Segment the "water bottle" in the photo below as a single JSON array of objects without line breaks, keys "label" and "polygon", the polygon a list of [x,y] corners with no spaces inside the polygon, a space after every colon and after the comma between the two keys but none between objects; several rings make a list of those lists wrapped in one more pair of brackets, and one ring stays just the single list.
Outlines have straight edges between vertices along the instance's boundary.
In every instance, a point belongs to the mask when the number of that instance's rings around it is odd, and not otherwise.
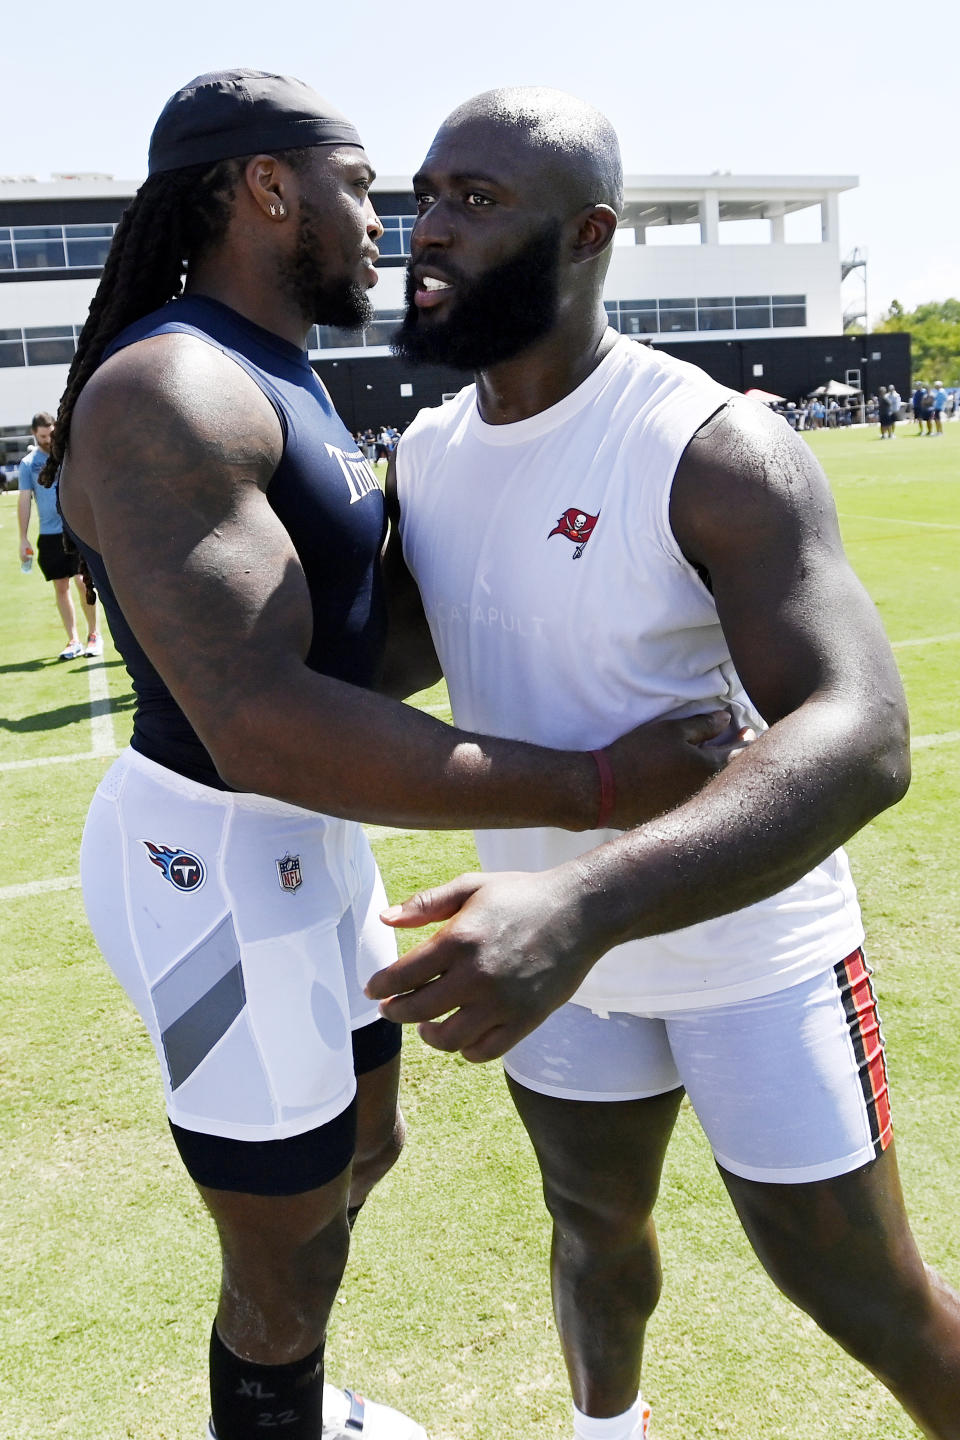
[{"label": "water bottle", "polygon": [[26,557],[21,563],[21,572],[28,575],[32,569],[34,553],[32,547],[28,547]]}]

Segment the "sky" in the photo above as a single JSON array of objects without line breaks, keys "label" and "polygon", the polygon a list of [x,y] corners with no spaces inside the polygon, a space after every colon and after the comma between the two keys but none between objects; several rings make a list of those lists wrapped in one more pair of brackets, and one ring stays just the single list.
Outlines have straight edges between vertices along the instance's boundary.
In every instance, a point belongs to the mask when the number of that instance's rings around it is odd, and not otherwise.
[{"label": "sky", "polygon": [[[381,175],[410,175],[416,168],[442,118],[468,96],[504,84],[549,85],[572,92],[604,110],[619,132],[626,174],[842,175],[859,177],[859,186],[840,199],[841,251],[866,250],[869,314],[877,321],[895,297],[906,307],[960,295],[960,208],[951,63],[937,55],[957,44],[949,25],[927,27],[919,50],[911,35],[910,13],[892,0],[843,11],[763,0],[616,1],[604,5],[542,0],[501,0],[428,6],[357,0],[269,0],[147,5],[113,0],[45,0],[36,13],[22,3],[3,19],[8,98],[0,128],[0,176],[100,171],[122,179],[143,179],[149,131],[168,96],[200,72],[242,66],[297,75],[330,99],[356,122],[372,162]],[[843,295],[851,304],[864,293],[852,276]]]}]

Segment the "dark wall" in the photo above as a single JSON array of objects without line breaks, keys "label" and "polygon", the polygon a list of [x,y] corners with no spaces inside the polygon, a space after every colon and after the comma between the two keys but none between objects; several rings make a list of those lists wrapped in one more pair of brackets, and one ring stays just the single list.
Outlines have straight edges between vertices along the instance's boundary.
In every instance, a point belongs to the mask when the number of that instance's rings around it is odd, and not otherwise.
[{"label": "dark wall", "polygon": [[[909,394],[911,382],[910,336],[904,332],[870,335],[814,336],[680,343],[657,343],[656,348],[700,366],[717,381],[740,391],[758,387],[796,401],[831,379],[846,381],[848,371],[860,371],[859,387],[869,396],[876,394],[879,385],[894,385],[903,398]],[[754,375],[754,365],[763,365],[762,375]]]},{"label": "dark wall", "polygon": [[[831,379],[845,381],[847,370],[860,370],[860,386],[868,396],[876,393],[878,386],[893,384],[904,398],[910,393],[910,335],[901,333],[862,336],[802,337],[658,344],[655,348],[701,367],[718,382],[740,391],[759,387],[795,401]],[[329,391],[336,407],[351,431],[392,423],[402,430],[422,408],[440,405],[444,393],[456,392],[472,380],[470,374],[437,367],[411,367],[390,356],[312,362]],[[402,397],[399,390],[404,382],[413,386],[413,396]],[[763,375],[754,376],[753,366],[763,365]]]},{"label": "dark wall", "polygon": [[[444,393],[455,393],[471,382],[472,376],[463,372],[433,366],[411,367],[392,357],[371,357],[367,358],[312,361],[313,367],[326,386],[337,410],[351,432],[390,423],[402,431],[421,409],[440,405]],[[402,384],[412,385],[412,396],[400,396]]]},{"label": "dark wall", "polygon": [[0,197],[0,226],[21,226],[65,224],[117,223],[133,197],[91,197],[84,199],[69,198],[5,201]]}]

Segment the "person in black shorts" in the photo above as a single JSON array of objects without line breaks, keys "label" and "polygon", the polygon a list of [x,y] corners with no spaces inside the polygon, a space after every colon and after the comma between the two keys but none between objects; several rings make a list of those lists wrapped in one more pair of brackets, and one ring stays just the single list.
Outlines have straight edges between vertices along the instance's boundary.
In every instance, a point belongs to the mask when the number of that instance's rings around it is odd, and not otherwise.
[{"label": "person in black shorts", "polygon": [[[32,418],[31,431],[37,446],[20,462],[18,503],[19,549],[21,564],[25,563],[33,556],[28,534],[33,502],[36,501],[39,519],[36,555],[37,564],[45,579],[53,584],[58,611],[67,633],[67,645],[58,657],[67,660],[81,656],[94,657],[103,654],[103,643],[98,628],[96,602],[87,602],[85,586],[79,576],[79,554],[65,548],[62,521],[58,510],[56,485],[48,488],[38,485],[38,477],[46,465],[52,446],[54,420],[47,412],[39,412]],[[81,607],[87,622],[87,640],[84,646],[78,636],[76,611],[70,588],[70,580],[75,576]]]}]

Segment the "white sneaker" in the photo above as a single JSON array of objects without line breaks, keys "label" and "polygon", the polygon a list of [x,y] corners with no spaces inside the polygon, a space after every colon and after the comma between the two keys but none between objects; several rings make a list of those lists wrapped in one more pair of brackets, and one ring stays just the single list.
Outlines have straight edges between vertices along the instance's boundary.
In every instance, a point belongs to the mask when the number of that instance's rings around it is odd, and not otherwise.
[{"label": "white sneaker", "polygon": [[86,645],[83,649],[83,653],[84,657],[99,657],[103,655],[104,647],[103,636],[96,632],[92,632],[88,637]]},{"label": "white sneaker", "polygon": [[[427,1440],[426,1433],[419,1424],[391,1407],[368,1401],[354,1392],[340,1389],[324,1383],[322,1440]],[[210,1419],[205,1440],[218,1440]]]},{"label": "white sneaker", "polygon": [[84,653],[80,641],[69,643],[60,653],[58,657],[61,660],[71,660],[79,657]]},{"label": "white sneaker", "polygon": [[356,1392],[340,1389],[325,1382],[323,1396],[323,1415],[322,1440],[427,1440],[426,1432],[417,1422],[391,1407],[367,1400]]}]

